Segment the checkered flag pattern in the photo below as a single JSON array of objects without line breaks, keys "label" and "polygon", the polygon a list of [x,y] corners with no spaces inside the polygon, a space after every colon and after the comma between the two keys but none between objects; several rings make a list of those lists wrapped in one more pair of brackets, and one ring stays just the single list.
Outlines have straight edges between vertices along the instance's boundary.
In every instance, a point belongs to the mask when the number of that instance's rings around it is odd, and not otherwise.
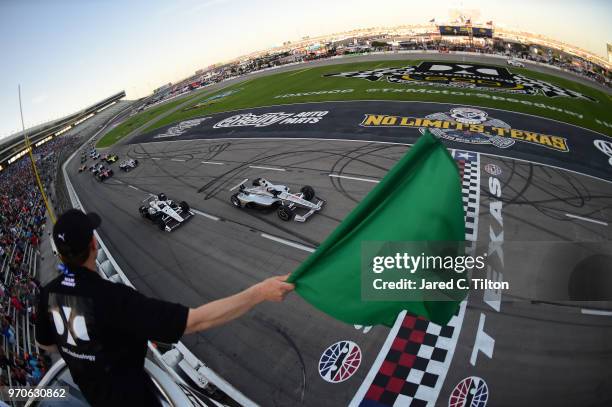
[{"label": "checkered flag pattern", "polygon": [[578,98],[590,100],[595,100],[590,97],[571,90],[562,88],[552,84],[534,79],[521,75],[514,75],[515,80],[520,84],[525,86],[529,93],[536,94],[540,93],[548,97],[565,97]]},{"label": "checkered flag pattern", "polygon": [[[381,407],[385,406],[404,407],[433,407],[438,395],[457,341],[467,301],[463,301],[457,312],[446,326],[441,326],[411,314],[406,314],[389,350],[383,362],[359,405],[363,407]],[[479,189],[480,173],[479,158],[476,153],[458,150],[450,150],[457,163],[462,181],[463,203],[466,222],[466,240],[475,240],[477,229],[477,214],[479,202]]]}]

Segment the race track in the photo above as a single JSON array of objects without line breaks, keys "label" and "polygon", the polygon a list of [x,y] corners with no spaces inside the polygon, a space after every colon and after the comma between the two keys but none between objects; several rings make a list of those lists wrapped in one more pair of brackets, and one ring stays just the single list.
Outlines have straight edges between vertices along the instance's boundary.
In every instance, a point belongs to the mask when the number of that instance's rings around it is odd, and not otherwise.
[{"label": "race track", "polygon": [[[385,102],[351,102],[284,106],[215,115],[177,135],[155,139],[167,129],[135,137],[113,151],[121,157],[137,158],[141,166],[129,173],[121,173],[101,184],[88,173],[77,173],[77,159],[68,166],[69,175],[85,208],[103,215],[101,236],[130,280],[142,293],[192,306],[234,293],[268,276],[291,272],[337,225],[414,142],[420,133],[416,128],[361,126],[365,114],[422,117],[454,108],[450,105]],[[388,405],[424,396],[446,406],[456,383],[469,376],[483,377],[489,388],[489,406],[602,405],[612,404],[612,314],[588,312],[585,303],[540,303],[505,297],[495,309],[480,296],[471,295],[453,333],[452,352],[444,351],[450,369],[434,372],[414,365],[387,375],[385,370],[397,355],[397,348],[383,348],[390,329],[378,326],[368,331],[337,322],[293,295],[283,305],[265,304],[229,325],[184,338],[184,343],[206,364],[260,405],[338,406],[348,404],[358,391],[366,398],[364,405]],[[455,155],[456,160],[471,169],[475,207],[473,238],[485,243],[503,231],[505,241],[591,241],[608,243],[612,240],[612,176],[606,156],[593,147],[593,140],[605,136],[561,123],[490,109],[481,109],[515,129],[565,138],[568,152],[516,139],[513,145],[503,148],[492,145],[443,140]],[[243,180],[264,177],[294,188],[309,184],[328,202],[323,211],[302,224],[282,222],[275,214],[235,209],[228,203],[233,188]],[[163,233],[139,217],[137,208],[148,193],[161,193],[189,203],[198,213],[190,222],[172,233]],[[363,359],[355,374],[342,383],[329,383],[320,377],[317,365],[325,348],[344,339],[359,345]],[[213,127],[238,113],[260,114],[279,111],[291,113],[328,111],[317,123],[273,124],[267,126]],[[490,210],[492,202],[502,202],[503,223]],[[499,179],[501,196],[490,193],[490,178]],[[382,349],[384,363],[367,375]],[[422,359],[428,345],[422,338],[416,351]],[[406,383],[398,389],[395,379],[403,375]],[[428,358],[437,360],[430,349]],[[413,352],[406,346],[402,354]]]}]

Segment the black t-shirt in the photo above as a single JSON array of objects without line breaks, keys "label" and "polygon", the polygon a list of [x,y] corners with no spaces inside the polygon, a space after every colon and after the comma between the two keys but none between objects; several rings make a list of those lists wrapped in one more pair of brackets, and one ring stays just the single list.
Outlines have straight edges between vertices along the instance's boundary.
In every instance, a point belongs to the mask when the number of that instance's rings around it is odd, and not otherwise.
[{"label": "black t-shirt", "polygon": [[41,290],[36,329],[36,340],[43,345],[56,345],[67,364],[74,380],[92,406],[159,405],[153,395],[153,383],[144,370],[144,361],[147,351],[147,340],[174,343],[182,336],[186,326],[188,310],[185,306],[149,298],[127,286],[102,279],[98,274],[85,268],[78,268],[53,280]]}]

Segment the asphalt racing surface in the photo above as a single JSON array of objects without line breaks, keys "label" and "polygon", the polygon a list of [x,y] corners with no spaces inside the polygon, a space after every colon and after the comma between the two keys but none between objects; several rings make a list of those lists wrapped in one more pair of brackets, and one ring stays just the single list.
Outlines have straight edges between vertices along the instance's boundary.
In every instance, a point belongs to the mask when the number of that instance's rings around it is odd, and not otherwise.
[{"label": "asphalt racing surface", "polygon": [[[445,140],[450,148],[465,148],[468,144],[470,150],[557,166],[612,181],[612,171],[608,162],[609,158],[595,147],[594,140],[607,138],[601,134],[582,128],[564,123],[512,112],[494,109],[437,103],[384,101],[358,101],[354,102],[333,102],[305,103],[243,110],[209,115],[167,126],[149,133],[139,135],[130,140],[131,143],[146,143],[154,141],[163,141],[228,138],[259,138],[276,137],[289,138],[312,137],[328,139],[346,139],[402,143],[413,143],[421,134],[415,125],[409,126],[415,119],[452,120],[451,111],[456,108],[475,110],[483,113],[483,120],[474,123],[488,125],[485,136],[477,137],[459,132],[448,132]],[[509,129],[502,138],[510,144],[492,149],[491,136],[501,127]],[[391,115],[393,120],[379,118]],[[520,132],[513,136],[511,131]]]},{"label": "asphalt racing surface", "polygon": [[[342,220],[420,135],[416,128],[361,126],[366,114],[422,117],[456,108],[450,105],[383,102],[351,102],[332,104],[293,105],[214,115],[177,136],[158,138],[168,128],[134,138],[112,152],[139,160],[140,166],[128,174],[115,169],[115,177],[101,184],[86,172],[77,174],[78,159],[68,165],[69,175],[85,208],[102,214],[101,236],[132,283],[145,294],[193,306],[228,295],[267,277],[291,272]],[[612,315],[609,303],[545,302],[507,298],[491,303],[471,294],[459,316],[447,367],[442,375],[411,368],[418,376],[418,391],[428,395],[431,405],[448,405],[458,383],[471,376],[485,381],[489,406],[603,406],[612,404]],[[394,381],[383,374],[393,353],[386,341],[391,331],[386,327],[358,328],[337,322],[311,307],[296,295],[291,295],[284,304],[263,304],[244,317],[225,326],[182,339],[194,354],[258,405],[340,406],[367,398],[363,405],[422,405],[406,395],[411,386],[397,390]],[[444,139],[445,145],[455,150],[456,158],[472,169],[476,207],[474,239],[485,246],[498,240],[523,242],[554,241],[609,243],[612,238],[612,182],[606,156],[593,147],[593,140],[606,137],[586,130],[537,118],[489,109],[480,109],[516,129],[565,138],[568,151],[555,150],[536,136],[537,143],[516,139],[514,145],[502,149],[489,143],[475,144]],[[282,222],[275,214],[233,208],[228,199],[240,181],[262,177],[295,188],[310,184],[328,205],[305,223]],[[198,215],[172,233],[163,233],[139,216],[138,207],[147,194],[161,192],[190,204]],[[360,348],[361,361],[355,373],[342,382],[330,383],[319,374],[319,361],[326,348],[339,341],[351,341]],[[227,126],[229,117],[244,113],[280,113],[326,112],[314,123]],[[506,257],[504,273],[520,267],[515,257]],[[551,277],[538,275],[533,282]]]}]

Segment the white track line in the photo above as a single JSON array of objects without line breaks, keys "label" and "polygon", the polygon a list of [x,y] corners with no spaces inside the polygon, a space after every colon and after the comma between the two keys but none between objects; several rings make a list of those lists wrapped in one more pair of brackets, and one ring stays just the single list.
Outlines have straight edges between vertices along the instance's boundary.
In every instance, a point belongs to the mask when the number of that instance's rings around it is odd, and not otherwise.
[{"label": "white track line", "polygon": [[328,174],[329,176],[330,177],[347,179],[352,180],[368,182],[374,183],[378,183],[380,182],[379,180],[364,178],[362,178],[347,176],[335,174]]},{"label": "white track line", "polygon": [[152,160],[159,160],[162,158],[154,158],[156,157],[152,158]]},{"label": "white track line", "polygon": [[610,316],[612,316],[612,311],[595,310],[589,309],[581,309],[581,313],[584,314],[591,315]]},{"label": "white track line", "polygon": [[232,191],[239,187],[239,186],[249,180],[247,179],[249,178],[245,179],[238,184],[233,187],[230,189],[228,190],[231,191]]},{"label": "white track line", "polygon": [[130,185],[128,185],[128,187],[136,190],[140,190],[140,189],[134,186]]},{"label": "white track line", "polygon": [[277,171],[286,171],[285,169],[281,168],[268,167],[260,166],[256,166],[250,165],[249,168],[258,169],[268,170]]},{"label": "white track line", "polygon": [[200,162],[203,164],[220,165],[224,165],[224,163],[220,162],[204,161]]},{"label": "white track line", "polygon": [[179,159],[171,159],[171,161],[180,162],[184,162],[187,160]]},{"label": "white track line", "polygon": [[196,214],[200,215],[215,221],[219,221],[220,219],[220,218],[206,213],[192,208],[191,210]]},{"label": "white track line", "polygon": [[604,221],[594,219],[583,217],[580,216],[567,213],[566,212],[565,216],[576,219],[597,224],[604,226],[608,226],[608,223]]},{"label": "white track line", "polygon": [[311,253],[315,251],[315,248],[314,248],[307,246],[291,241],[281,238],[264,233],[261,233],[260,236],[267,239],[298,249]]}]

